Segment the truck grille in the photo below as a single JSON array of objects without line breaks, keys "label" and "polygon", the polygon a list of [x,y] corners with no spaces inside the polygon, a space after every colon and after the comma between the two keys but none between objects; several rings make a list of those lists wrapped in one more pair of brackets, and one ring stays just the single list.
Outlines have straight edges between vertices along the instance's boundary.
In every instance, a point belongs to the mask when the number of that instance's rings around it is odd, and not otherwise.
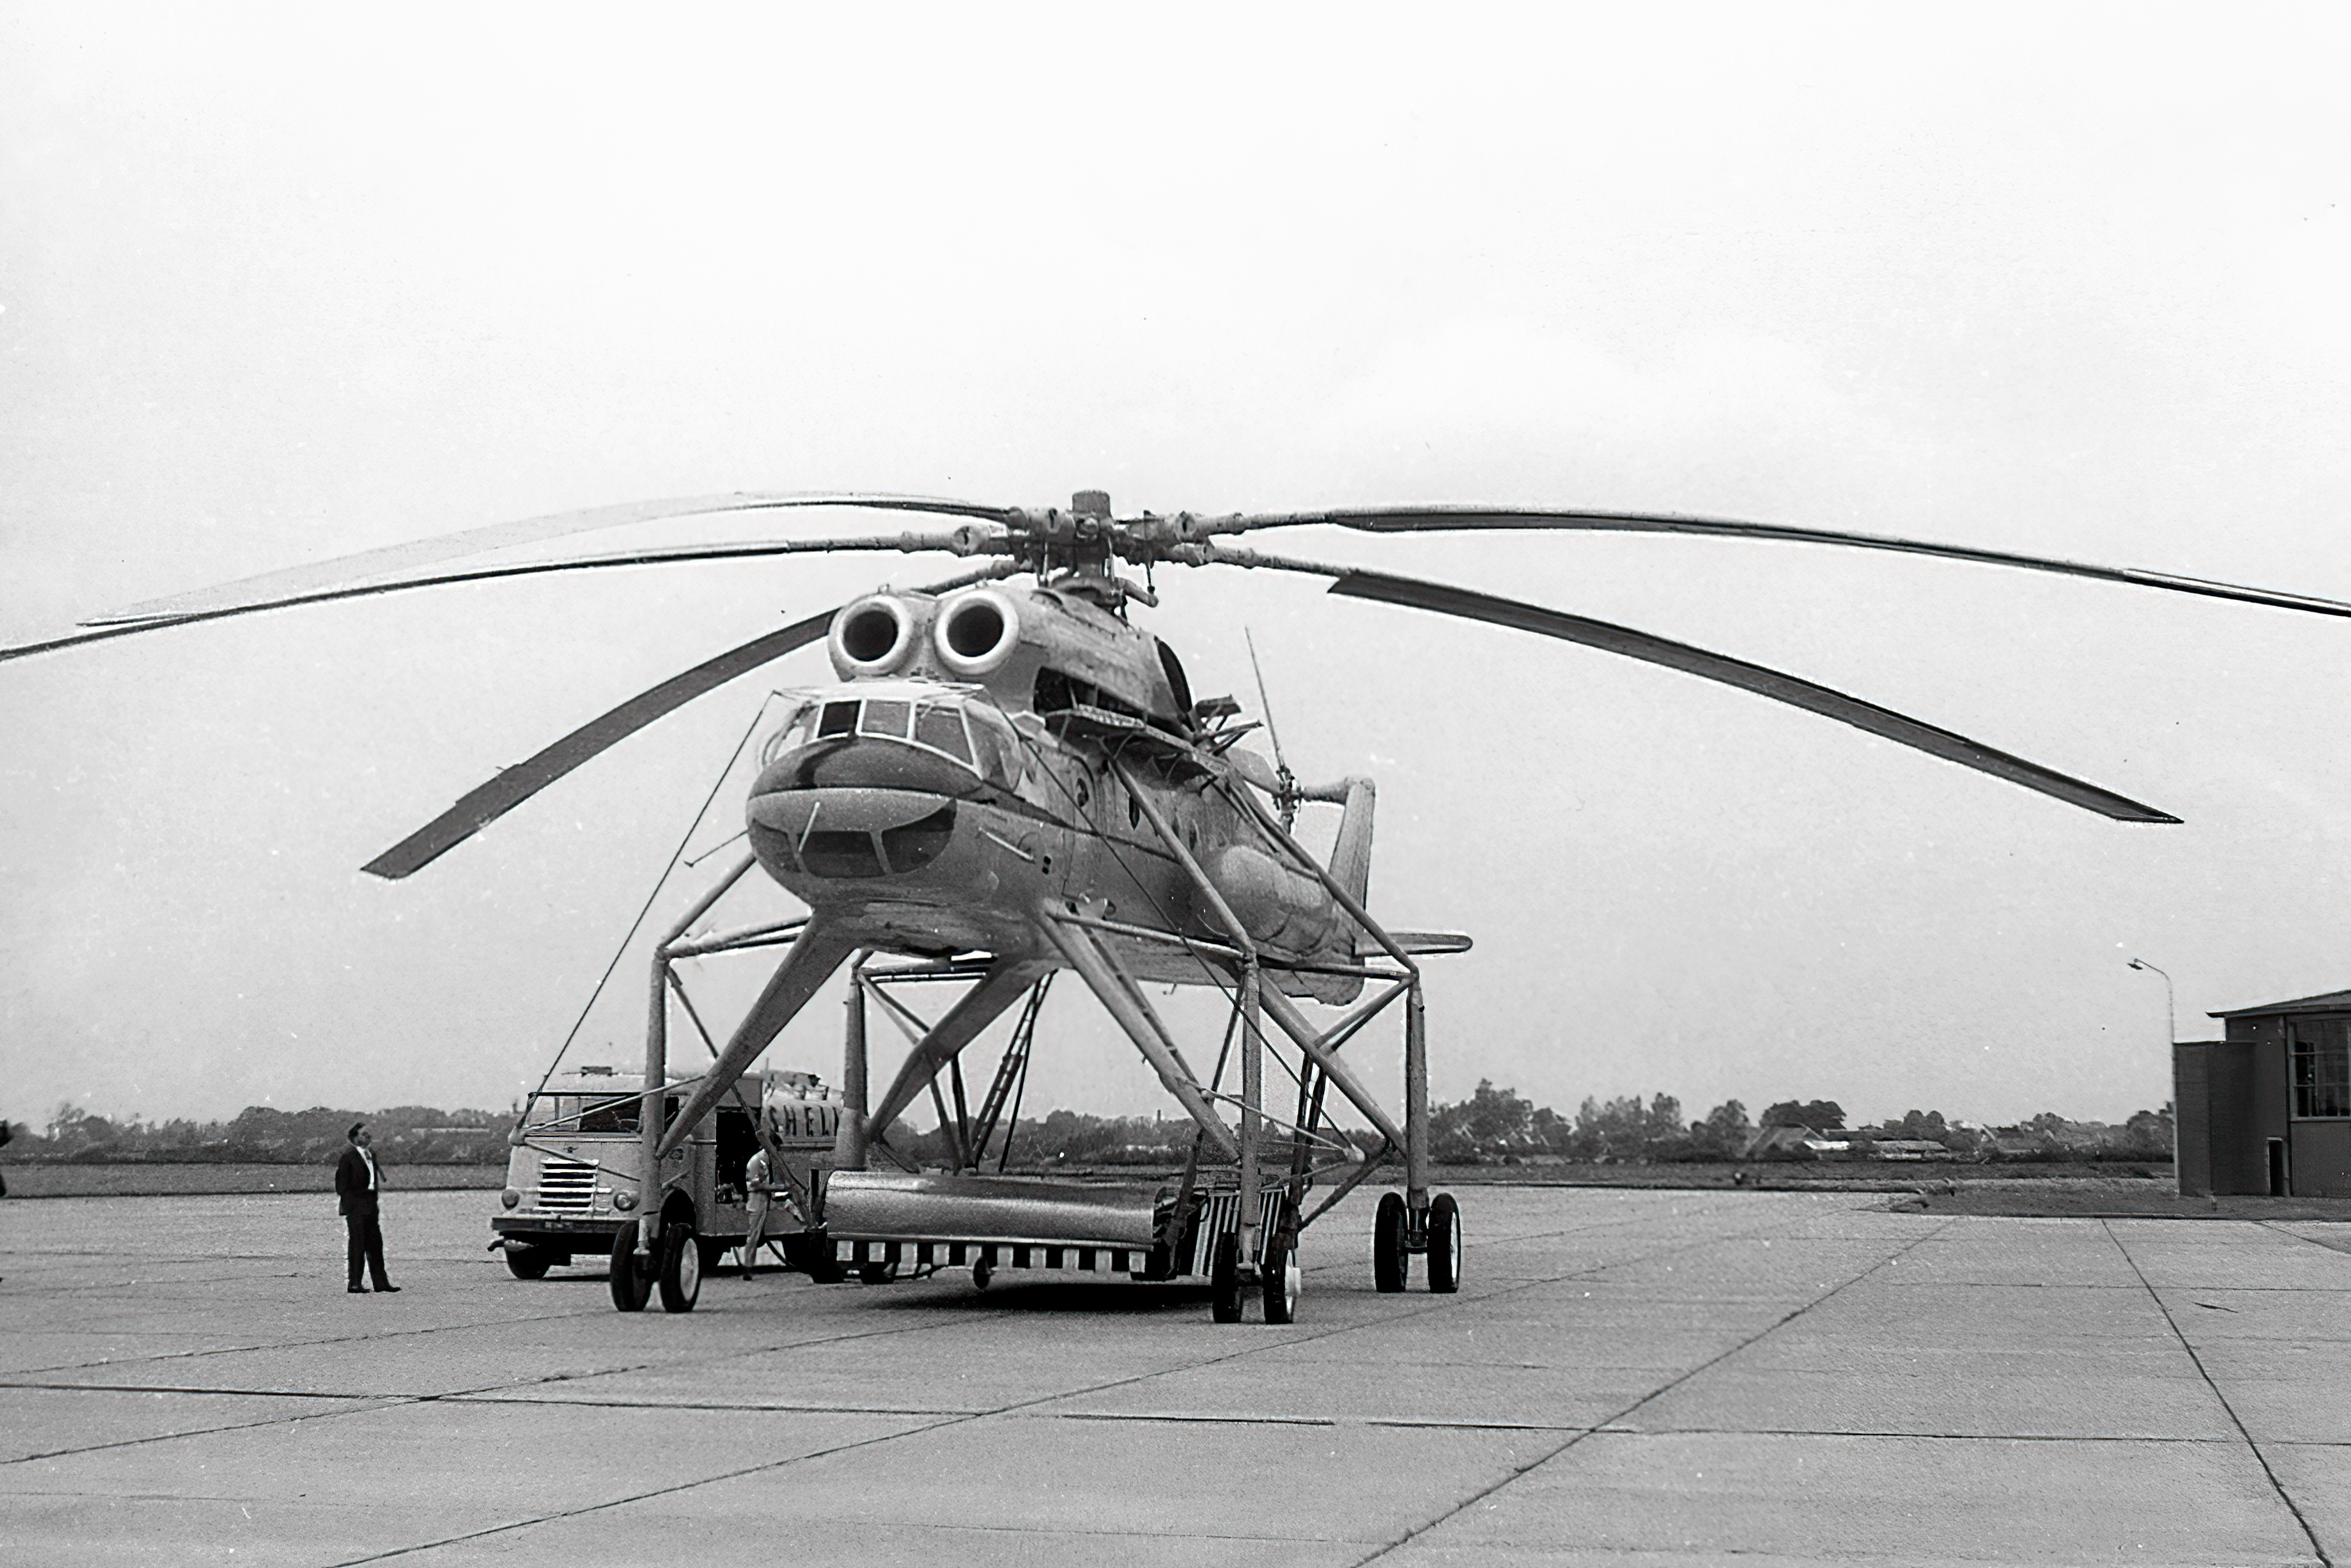
[{"label": "truck grille", "polygon": [[553,1156],[544,1158],[539,1174],[539,1207],[546,1211],[586,1215],[592,1208],[595,1192],[597,1167],[594,1164]]}]

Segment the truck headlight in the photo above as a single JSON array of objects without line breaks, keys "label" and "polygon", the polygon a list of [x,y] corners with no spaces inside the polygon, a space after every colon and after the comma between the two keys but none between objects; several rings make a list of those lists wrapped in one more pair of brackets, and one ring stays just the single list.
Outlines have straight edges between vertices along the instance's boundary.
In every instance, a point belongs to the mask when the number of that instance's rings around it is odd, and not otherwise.
[{"label": "truck headlight", "polygon": [[513,1209],[518,1207],[522,1197],[517,1189],[508,1186],[502,1191],[500,1197],[501,1206],[507,1209]]},{"label": "truck headlight", "polygon": [[637,1204],[637,1195],[632,1190],[622,1189],[615,1192],[612,1197],[613,1207],[625,1213],[633,1210]]}]

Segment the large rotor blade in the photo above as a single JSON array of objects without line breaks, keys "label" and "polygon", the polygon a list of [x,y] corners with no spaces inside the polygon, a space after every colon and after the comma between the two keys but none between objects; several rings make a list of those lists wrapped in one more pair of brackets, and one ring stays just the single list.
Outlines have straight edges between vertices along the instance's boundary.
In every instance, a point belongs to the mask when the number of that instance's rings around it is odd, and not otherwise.
[{"label": "large rotor blade", "polygon": [[952,499],[879,494],[739,492],[724,495],[629,503],[500,523],[303,565],[123,608],[87,619],[84,626],[176,619],[309,601],[319,590],[331,590],[493,550],[620,526],[708,514],[814,507],[841,507],[968,517],[1008,525],[1020,515],[1018,510]]},{"label": "large rotor blade", "polygon": [[[451,808],[366,864],[363,871],[386,879],[405,878],[592,758],[691,700],[783,655],[824,638],[838,607],[809,617],[727,651],[635,695],[550,744],[523,763],[506,768],[457,800]],[[917,591],[936,593],[1007,573],[1010,563],[1000,563]]]},{"label": "large rotor blade", "polygon": [[2175,823],[2175,816],[1885,707],[1793,675],[1630,628],[1448,585],[1339,566],[1228,549],[1217,557],[1232,564],[1301,572],[1333,578],[1330,593],[1411,607],[1542,634],[1671,668],[1782,702],[2119,821]]},{"label": "large rotor blade", "polygon": [[1667,533],[1834,545],[1898,552],[2063,574],[2323,614],[2351,617],[2351,602],[2131,568],[2112,567],[2026,554],[1849,531],[1658,513],[1502,508],[1461,506],[1353,508],[1183,518],[1179,533],[1186,539],[1320,523],[1384,534],[1457,531],[1555,530]]},{"label": "large rotor blade", "polygon": [[936,550],[966,555],[998,553],[1000,538],[967,528],[942,531],[904,530],[895,534],[643,547],[608,553],[455,568],[282,593],[275,597],[112,624],[83,623],[95,629],[34,643],[0,648],[0,662],[88,643],[277,609],[475,581],[618,567],[673,564],[803,554],[893,550],[912,554]]}]

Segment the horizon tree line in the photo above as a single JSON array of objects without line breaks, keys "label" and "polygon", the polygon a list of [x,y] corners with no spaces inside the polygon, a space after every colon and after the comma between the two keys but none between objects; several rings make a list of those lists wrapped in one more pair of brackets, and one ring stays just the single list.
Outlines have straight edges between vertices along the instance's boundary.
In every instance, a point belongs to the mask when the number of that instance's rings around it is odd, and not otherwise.
[{"label": "horizon tree line", "polygon": [[[1440,1164],[1677,1163],[1755,1158],[1761,1134],[1782,1126],[1832,1135],[1862,1154],[1886,1139],[1934,1144],[1960,1158],[2169,1160],[2172,1150],[2172,1110],[2140,1111],[2120,1124],[2078,1122],[2047,1111],[2009,1127],[1981,1128],[1917,1109],[1872,1127],[1848,1128],[1844,1109],[1834,1100],[1777,1101],[1753,1120],[1736,1098],[1687,1122],[1676,1095],[1586,1097],[1571,1118],[1482,1079],[1468,1099],[1431,1107],[1431,1154]],[[8,1157],[23,1160],[306,1163],[334,1157],[352,1121],[369,1122],[382,1156],[393,1164],[503,1164],[517,1113],[405,1105],[368,1112],[319,1106],[294,1113],[251,1105],[225,1122],[103,1118],[68,1102],[57,1105],[39,1129],[16,1122]],[[1194,1130],[1186,1118],[1103,1116],[1057,1108],[1041,1118],[1022,1118],[1011,1131],[1008,1168],[1180,1163],[1191,1150]],[[908,1156],[931,1164],[948,1160],[950,1141],[938,1128],[902,1134],[895,1141]],[[1780,1138],[1760,1157],[1810,1158],[1802,1143]]]}]

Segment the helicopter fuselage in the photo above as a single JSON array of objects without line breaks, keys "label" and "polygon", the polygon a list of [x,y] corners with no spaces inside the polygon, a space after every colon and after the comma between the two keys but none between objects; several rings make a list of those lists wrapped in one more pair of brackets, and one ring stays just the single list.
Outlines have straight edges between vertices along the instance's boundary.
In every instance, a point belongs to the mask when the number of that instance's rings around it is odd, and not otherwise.
[{"label": "helicopter fuselage", "polygon": [[[1320,880],[1290,860],[1239,800],[1247,777],[1196,722],[1187,681],[1172,650],[1081,590],[977,588],[944,598],[879,591],[843,607],[828,640],[839,684],[805,692],[782,727],[768,737],[747,809],[750,844],[765,870],[789,892],[870,947],[926,956],[974,951],[1050,959],[1040,911],[1224,944],[1228,935],[1214,904],[1220,899],[1291,992],[1343,999],[1352,982],[1295,967],[1353,963],[1355,925]],[[1213,977],[1186,946],[1145,938],[1110,936],[1137,978],[1203,984]],[[1368,851],[1368,820],[1353,834]]]}]

